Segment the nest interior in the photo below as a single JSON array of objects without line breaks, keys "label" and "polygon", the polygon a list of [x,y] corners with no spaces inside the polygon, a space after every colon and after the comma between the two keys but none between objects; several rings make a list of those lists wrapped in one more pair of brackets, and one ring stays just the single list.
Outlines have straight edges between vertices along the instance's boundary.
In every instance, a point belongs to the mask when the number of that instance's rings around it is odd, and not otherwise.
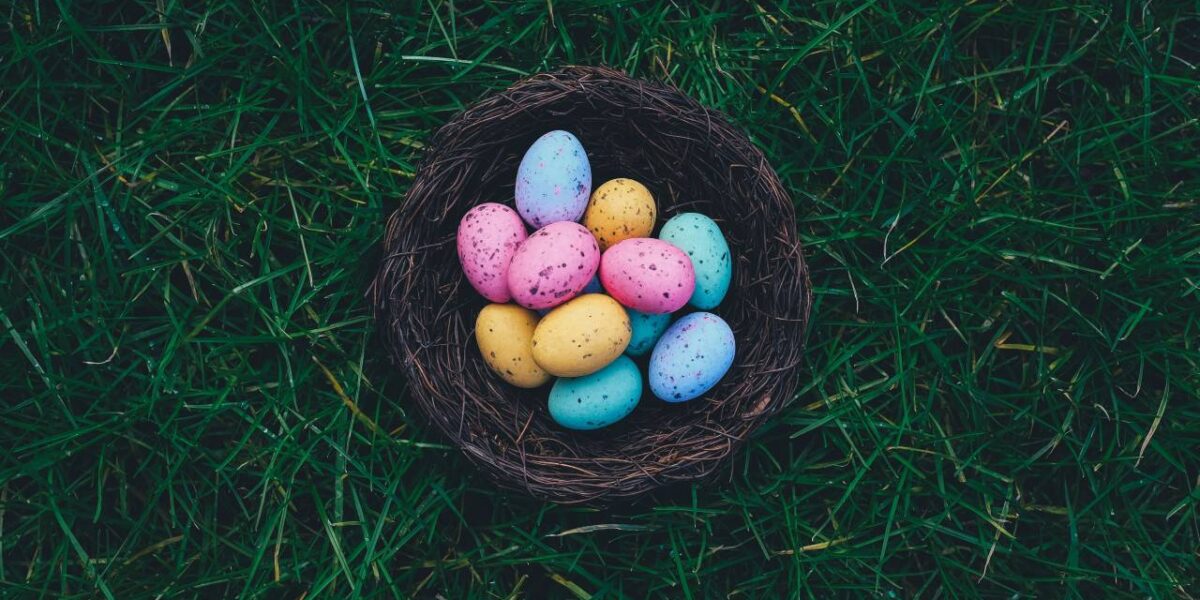
[{"label": "nest interior", "polygon": [[[794,394],[811,297],[806,267],[797,237],[793,203],[761,152],[725,116],[702,106],[669,85],[634,78],[607,68],[576,67],[529,77],[461,112],[434,135],[409,193],[388,219],[381,263],[371,293],[383,340],[392,361],[407,373],[411,400],[496,483],[556,502],[601,504],[637,497],[670,484],[707,477]],[[732,250],[734,273],[730,293],[714,312],[724,318],[735,332],[737,350],[734,365],[718,385],[705,396],[683,404],[667,404],[646,393],[634,414],[615,425],[595,432],[570,432],[555,425],[545,408],[549,387],[526,391],[507,385],[487,368],[474,341],[473,322],[486,301],[467,283],[458,262],[454,240],[459,220],[469,208],[483,202],[512,203],[516,169],[526,149],[542,134],[555,128],[570,131],[580,139],[592,165],[594,187],[614,177],[631,177],[647,185],[657,199],[660,225],[676,213],[696,211],[718,221]]]}]

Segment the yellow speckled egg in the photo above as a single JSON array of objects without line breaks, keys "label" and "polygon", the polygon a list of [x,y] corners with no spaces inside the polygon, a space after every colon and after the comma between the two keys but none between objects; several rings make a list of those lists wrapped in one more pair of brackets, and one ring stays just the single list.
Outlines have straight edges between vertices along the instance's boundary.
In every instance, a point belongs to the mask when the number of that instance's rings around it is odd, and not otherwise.
[{"label": "yellow speckled egg", "polygon": [[622,354],[630,341],[632,328],[626,310],[615,300],[604,294],[585,294],[562,304],[543,317],[533,334],[533,357],[541,368],[554,375],[562,377],[579,377],[599,371]]},{"label": "yellow speckled egg", "polygon": [[625,178],[619,178],[608,181],[593,191],[581,223],[596,237],[602,251],[615,244],[626,239],[650,237],[655,224],[656,214],[656,204],[649,190],[642,184],[634,180]]},{"label": "yellow speckled egg", "polygon": [[475,331],[477,344],[486,364],[508,383],[521,388],[536,388],[548,382],[552,378],[534,359],[532,352],[532,340],[540,319],[535,312],[513,304],[490,304],[481,310],[477,318]]}]

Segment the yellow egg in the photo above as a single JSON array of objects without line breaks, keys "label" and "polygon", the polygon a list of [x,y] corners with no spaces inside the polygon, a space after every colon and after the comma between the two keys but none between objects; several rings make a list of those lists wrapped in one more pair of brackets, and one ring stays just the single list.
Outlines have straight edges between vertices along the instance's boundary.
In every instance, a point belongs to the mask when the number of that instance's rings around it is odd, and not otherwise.
[{"label": "yellow egg", "polygon": [[532,339],[540,318],[535,312],[513,304],[490,304],[481,310],[477,318],[475,331],[477,343],[484,360],[491,369],[507,382],[520,388],[536,388],[548,382],[551,377],[534,359],[532,352]]},{"label": "yellow egg", "polygon": [[618,178],[609,181],[595,189],[590,198],[582,223],[597,238],[601,251],[625,239],[650,237],[655,223],[656,215],[656,204],[650,192],[643,184],[628,178]]},{"label": "yellow egg", "polygon": [[630,341],[632,328],[625,309],[611,297],[601,294],[585,294],[559,306],[543,317],[533,334],[533,357],[544,370],[561,377],[579,377],[599,371],[622,354]]}]

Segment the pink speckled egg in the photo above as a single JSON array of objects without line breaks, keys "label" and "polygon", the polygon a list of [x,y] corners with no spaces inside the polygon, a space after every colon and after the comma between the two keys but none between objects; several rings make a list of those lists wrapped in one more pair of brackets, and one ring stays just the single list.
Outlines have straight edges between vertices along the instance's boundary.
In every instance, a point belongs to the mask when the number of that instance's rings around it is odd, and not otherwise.
[{"label": "pink speckled egg", "polygon": [[460,262],[468,281],[479,293],[492,302],[505,303],[511,299],[507,281],[509,266],[518,248],[527,238],[525,227],[519,214],[510,207],[495,203],[486,203],[471,208],[460,222],[457,233],[457,249]]},{"label": "pink speckled egg", "polygon": [[673,312],[686,304],[694,291],[695,275],[691,260],[685,252],[665,241],[649,238],[635,238],[622,241],[610,247],[602,256],[600,268],[600,280],[605,290],[615,299],[628,308],[650,314],[660,314]]},{"label": "pink speckled egg", "polygon": [[507,281],[512,298],[520,305],[537,310],[557,306],[575,297],[585,288],[596,272],[600,261],[600,253],[597,242],[589,230],[577,223],[568,221],[559,221],[546,226],[533,233],[517,250],[509,267]]}]

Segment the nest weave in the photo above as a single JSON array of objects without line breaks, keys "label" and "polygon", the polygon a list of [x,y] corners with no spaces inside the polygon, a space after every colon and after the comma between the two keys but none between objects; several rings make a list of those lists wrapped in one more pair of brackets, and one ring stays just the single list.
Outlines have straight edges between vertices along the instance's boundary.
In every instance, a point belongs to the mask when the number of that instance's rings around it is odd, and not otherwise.
[{"label": "nest weave", "polygon": [[[807,269],[797,237],[793,203],[761,152],[720,113],[704,107],[667,84],[637,79],[608,68],[572,67],[527,78],[461,112],[434,135],[407,197],[387,220],[383,257],[371,293],[382,338],[392,361],[407,374],[411,397],[433,424],[497,483],[554,502],[605,504],[646,494],[667,485],[707,477],[794,394],[811,300]],[[718,221],[732,250],[734,277],[729,295],[716,310],[736,333],[736,362],[717,387],[701,398],[673,406],[647,394],[633,414],[617,424],[596,432],[567,432],[552,421],[545,406],[549,387],[525,391],[506,384],[486,367],[474,340],[473,323],[486,301],[467,283],[458,262],[454,237],[459,220],[470,207],[489,201],[511,204],[516,171],[524,152],[541,134],[554,129],[570,130],[581,140],[591,162],[594,186],[615,177],[631,177],[647,185],[657,200],[661,223],[680,212],[698,211]]]}]

